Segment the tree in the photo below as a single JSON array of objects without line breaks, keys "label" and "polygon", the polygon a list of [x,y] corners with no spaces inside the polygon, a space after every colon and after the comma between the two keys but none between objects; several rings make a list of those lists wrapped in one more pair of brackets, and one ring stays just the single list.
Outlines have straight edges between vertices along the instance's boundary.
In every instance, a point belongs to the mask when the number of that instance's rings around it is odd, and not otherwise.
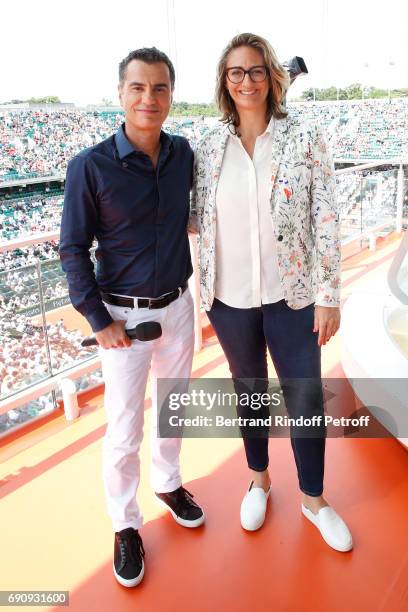
[{"label": "tree", "polygon": [[172,116],[218,116],[219,113],[214,103],[190,103],[183,101],[180,102],[174,102],[172,106],[171,113]]},{"label": "tree", "polygon": [[[388,98],[388,90],[382,89],[373,86],[365,87],[362,91],[362,85],[359,83],[354,83],[342,88],[338,88],[338,100],[348,100],[361,99],[364,90],[364,98],[372,99],[375,98]],[[300,100],[313,101],[314,97],[317,101],[328,100],[337,100],[337,88],[333,86],[325,89],[310,88],[302,92]],[[408,96],[408,89],[404,88],[393,90],[390,91],[391,97],[404,97]]]},{"label": "tree", "polygon": [[50,104],[61,103],[61,102],[58,96],[44,96],[46,97],[41,97],[37,98],[33,97],[27,100],[27,102],[34,104],[44,104],[42,103]]}]

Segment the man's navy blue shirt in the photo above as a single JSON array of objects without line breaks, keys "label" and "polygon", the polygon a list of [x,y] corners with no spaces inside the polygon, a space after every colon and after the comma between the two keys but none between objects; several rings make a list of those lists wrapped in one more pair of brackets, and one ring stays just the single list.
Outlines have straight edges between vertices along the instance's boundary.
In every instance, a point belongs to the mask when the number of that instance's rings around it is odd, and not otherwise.
[{"label": "man's navy blue shirt", "polygon": [[[147,154],[133,148],[126,136],[123,124],[115,134],[98,144],[81,152],[70,161],[67,171],[61,224],[60,255],[62,266],[68,281],[70,297],[74,306],[88,321],[94,331],[99,331],[113,322],[100,297],[100,291],[122,295],[154,298],[171,291],[184,284],[192,273],[187,227],[189,212],[189,194],[192,182],[193,166],[193,153],[186,138],[160,133],[161,147],[156,170]],[[95,272],[89,253],[94,237],[98,243],[96,254],[97,264]]]}]

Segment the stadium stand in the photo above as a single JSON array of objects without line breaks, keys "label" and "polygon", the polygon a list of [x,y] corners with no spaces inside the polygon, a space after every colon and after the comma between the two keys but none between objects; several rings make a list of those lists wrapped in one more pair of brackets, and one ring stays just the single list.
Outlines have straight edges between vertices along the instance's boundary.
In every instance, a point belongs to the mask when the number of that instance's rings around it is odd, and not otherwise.
[{"label": "stadium stand", "polygon": [[16,249],[6,251],[0,254],[0,271],[5,271],[36,264],[37,260],[43,261],[49,259],[54,259],[58,257],[58,243],[57,239],[52,241],[47,241],[34,246],[26,247],[20,247]]},{"label": "stadium stand", "polygon": [[[32,110],[4,111],[0,112],[0,181],[10,181],[25,178],[64,174],[69,159],[79,151],[100,141],[116,130],[123,120],[123,114],[117,110],[98,112],[63,110],[54,111]],[[390,103],[386,100],[345,101],[324,103],[320,102],[288,103],[287,107],[291,116],[317,121],[325,126],[329,132],[336,157],[347,159],[389,159],[408,154],[408,133],[406,129],[408,114],[408,98],[398,98]],[[181,119],[167,123],[168,131],[186,136],[194,146],[212,123],[202,120]]]},{"label": "stadium stand", "polygon": [[9,240],[25,236],[31,234],[35,234],[53,231],[58,231],[63,202],[63,197],[59,196],[49,196],[47,197],[34,195],[26,198],[21,198],[0,203],[0,240]]}]

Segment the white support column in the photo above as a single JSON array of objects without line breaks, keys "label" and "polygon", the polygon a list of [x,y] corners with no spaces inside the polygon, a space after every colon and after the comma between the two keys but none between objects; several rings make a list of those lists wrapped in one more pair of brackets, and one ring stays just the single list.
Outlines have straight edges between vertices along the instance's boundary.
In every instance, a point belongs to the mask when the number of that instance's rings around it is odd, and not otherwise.
[{"label": "white support column", "polygon": [[79,409],[76,388],[74,381],[68,378],[64,378],[60,380],[60,386],[62,394],[64,407],[65,416],[68,421],[72,421],[79,417]]},{"label": "white support column", "polygon": [[397,177],[397,196],[396,219],[396,232],[401,234],[402,230],[403,210],[403,192],[404,176],[403,165],[401,162],[400,164]]}]

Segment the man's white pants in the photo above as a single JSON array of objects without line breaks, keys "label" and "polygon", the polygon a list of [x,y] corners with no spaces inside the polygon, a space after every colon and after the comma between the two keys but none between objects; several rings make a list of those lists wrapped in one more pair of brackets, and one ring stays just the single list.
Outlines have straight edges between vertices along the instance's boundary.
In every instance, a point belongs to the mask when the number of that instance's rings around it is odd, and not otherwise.
[{"label": "man's white pants", "polygon": [[146,342],[135,340],[130,348],[100,349],[103,375],[105,383],[105,408],[107,416],[107,428],[103,443],[103,478],[108,511],[115,532],[130,527],[139,529],[144,521],[136,500],[136,493],[140,478],[139,451],[143,436],[145,390],[149,371],[151,371],[152,401],[151,418],[151,485],[154,491],[162,493],[176,490],[182,483],[179,467],[179,456],[182,438],[157,438],[157,378],[190,378],[194,346],[194,326],[193,301],[188,288],[181,297],[162,309],[132,309],[105,304],[113,319],[126,319],[126,329],[133,328],[141,322],[158,321],[162,328],[162,336],[156,340]]}]

